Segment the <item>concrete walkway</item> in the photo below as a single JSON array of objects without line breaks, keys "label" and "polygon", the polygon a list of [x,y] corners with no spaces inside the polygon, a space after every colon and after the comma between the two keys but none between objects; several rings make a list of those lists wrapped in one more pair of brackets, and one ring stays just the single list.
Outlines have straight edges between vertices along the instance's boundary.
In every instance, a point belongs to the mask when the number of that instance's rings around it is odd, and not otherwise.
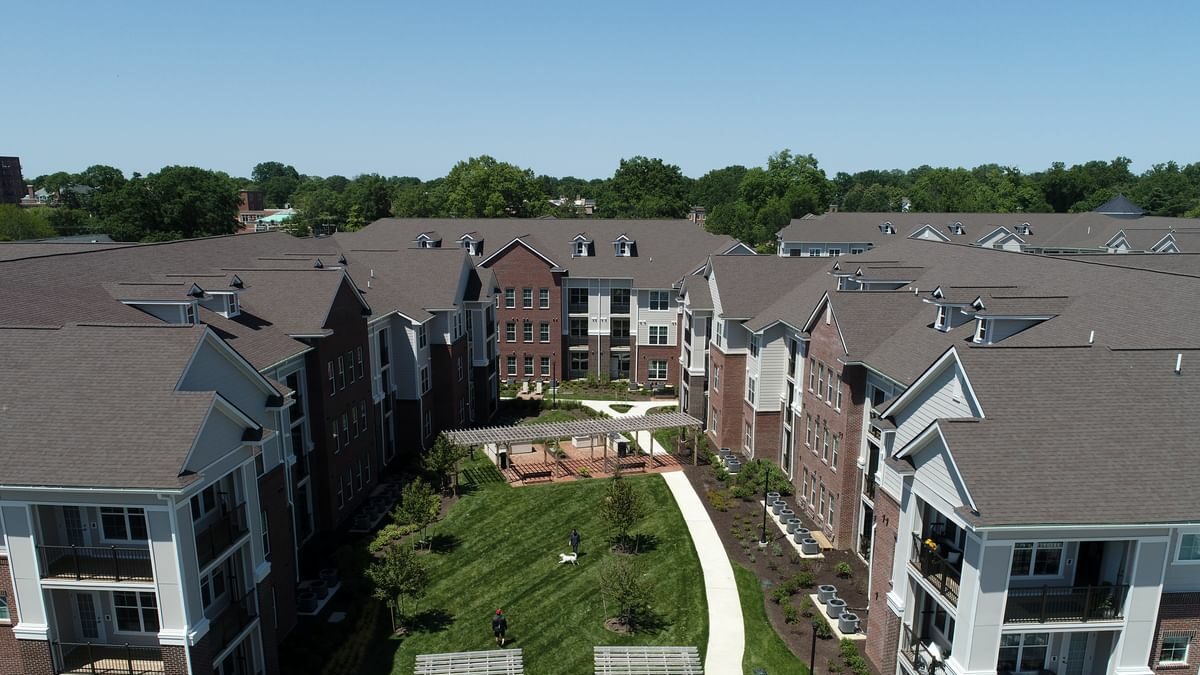
[{"label": "concrete walkway", "polygon": [[[704,661],[705,672],[715,675],[733,675],[742,672],[742,662],[745,645],[744,625],[739,596],[732,567],[718,534],[700,498],[682,471],[661,473],[678,505],[687,526],[701,563],[709,615],[709,629],[707,650]],[[587,407],[617,417],[629,415],[644,415],[648,409],[672,404],[658,401],[586,401],[579,402]],[[633,405],[626,413],[619,413],[608,407],[613,403]],[[650,437],[654,454],[666,453],[664,449]]]},{"label": "concrete walkway", "polygon": [[[580,404],[586,407],[606,414],[612,417],[635,416],[645,415],[650,409],[665,407],[673,407],[677,405],[669,401],[619,401],[597,400],[578,400]],[[651,432],[646,431],[634,433],[635,438],[641,447],[652,447],[653,454],[667,454],[666,450],[654,439]],[[622,413],[615,411],[610,406],[615,404],[632,406],[630,410]]]}]

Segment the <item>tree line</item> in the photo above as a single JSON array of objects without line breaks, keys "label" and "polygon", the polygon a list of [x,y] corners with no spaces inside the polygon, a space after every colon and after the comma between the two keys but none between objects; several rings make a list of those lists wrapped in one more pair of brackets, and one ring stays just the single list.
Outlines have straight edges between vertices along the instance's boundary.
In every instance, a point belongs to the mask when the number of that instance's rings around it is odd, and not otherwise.
[{"label": "tree line", "polygon": [[[1071,165],[1057,162],[1044,170],[1025,174],[1015,167],[987,163],[970,169],[922,166],[913,169],[872,170],[828,176],[812,154],[794,154],[785,149],[771,155],[758,168],[736,165],[715,169],[694,180],[663,159],[638,156],[621,160],[612,175],[606,178],[551,177],[485,155],[460,161],[445,176],[429,180],[371,174],[320,177],[302,174],[293,166],[274,161],[257,164],[248,178],[195,167],[169,166],[151,174],[126,176],[117,168],[97,164],[75,174],[63,172],[36,177],[31,183],[61,196],[54,209],[0,209],[0,240],[102,232],[122,241],[151,241],[235,232],[239,189],[262,190],[267,208],[295,207],[295,230],[302,233],[317,225],[353,231],[381,217],[515,217],[682,218],[694,204],[707,208],[706,228],[758,246],[769,246],[776,232],[792,219],[836,208],[847,211],[1005,212],[1077,212],[1089,210],[1122,192],[1154,215],[1200,217],[1200,164],[1162,163],[1135,175],[1126,157]],[[585,215],[570,201],[576,196],[595,200],[596,212]],[[74,185],[87,185],[92,191],[72,191]],[[560,206],[550,200],[567,197]]]}]

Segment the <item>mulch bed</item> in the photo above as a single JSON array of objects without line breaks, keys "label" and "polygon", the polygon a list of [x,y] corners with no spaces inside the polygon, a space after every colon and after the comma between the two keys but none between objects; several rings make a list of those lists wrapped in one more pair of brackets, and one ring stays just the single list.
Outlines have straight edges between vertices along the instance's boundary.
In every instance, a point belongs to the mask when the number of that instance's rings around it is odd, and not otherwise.
[{"label": "mulch bed", "polygon": [[[811,649],[813,629],[809,618],[802,616],[797,624],[785,623],[784,606],[775,602],[771,595],[775,587],[803,571],[813,572],[816,578],[813,589],[804,589],[792,596],[791,603],[799,607],[803,597],[816,593],[815,585],[830,584],[837,586],[838,594],[861,619],[861,625],[866,626],[868,568],[852,551],[824,550],[824,560],[802,560],[788,553],[794,550],[785,544],[781,546],[784,555],[774,556],[772,546],[760,550],[756,542],[762,519],[762,507],[759,500],[746,501],[734,498],[727,511],[715,510],[707,497],[707,491],[719,489],[710,466],[692,466],[687,462],[683,471],[703,501],[731,561],[753,571],[758,578],[763,591],[767,615],[771,625],[793,653],[808,663]],[[834,638],[825,639],[817,638],[816,643],[816,662],[819,673],[830,673],[830,663],[842,666],[839,642]],[[835,569],[839,562],[847,562],[853,570],[849,579],[837,577]],[[754,530],[747,554],[742,542],[732,533],[736,529],[745,537],[746,530]],[[776,536],[783,536],[772,523],[768,523],[768,532]],[[866,641],[860,640],[854,642],[862,654]],[[799,515],[810,529],[816,529],[807,517]],[[744,524],[749,518],[751,525]]]}]

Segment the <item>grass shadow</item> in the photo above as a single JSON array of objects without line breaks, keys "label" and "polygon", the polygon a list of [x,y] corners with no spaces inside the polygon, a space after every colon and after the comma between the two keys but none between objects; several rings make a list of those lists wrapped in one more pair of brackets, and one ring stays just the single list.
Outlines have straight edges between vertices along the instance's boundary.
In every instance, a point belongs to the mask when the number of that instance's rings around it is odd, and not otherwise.
[{"label": "grass shadow", "polygon": [[404,624],[406,629],[410,632],[438,633],[446,630],[453,622],[454,618],[452,614],[443,608],[430,608],[417,613],[406,618]]},{"label": "grass shadow", "polygon": [[431,552],[436,553],[448,553],[457,549],[462,544],[462,539],[454,533],[439,533],[431,536],[428,540],[428,547]]},{"label": "grass shadow", "polygon": [[[654,534],[640,533],[642,534],[632,533],[624,542],[624,547],[621,553],[637,555],[649,553],[656,551],[659,547],[660,541],[658,536]],[[611,549],[615,551],[623,542],[616,536],[612,536],[607,541]]]}]

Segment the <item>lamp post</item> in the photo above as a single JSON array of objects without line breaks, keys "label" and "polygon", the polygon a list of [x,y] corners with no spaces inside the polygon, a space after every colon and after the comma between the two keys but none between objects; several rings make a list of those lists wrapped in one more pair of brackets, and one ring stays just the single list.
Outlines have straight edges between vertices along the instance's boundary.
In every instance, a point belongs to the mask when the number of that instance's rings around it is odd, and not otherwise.
[{"label": "lamp post", "polygon": [[765,548],[768,542],[767,535],[767,496],[769,488],[769,472],[765,464],[765,460],[760,458],[758,461],[763,471],[764,488],[763,499],[763,509],[762,526],[759,544],[759,548]]}]

